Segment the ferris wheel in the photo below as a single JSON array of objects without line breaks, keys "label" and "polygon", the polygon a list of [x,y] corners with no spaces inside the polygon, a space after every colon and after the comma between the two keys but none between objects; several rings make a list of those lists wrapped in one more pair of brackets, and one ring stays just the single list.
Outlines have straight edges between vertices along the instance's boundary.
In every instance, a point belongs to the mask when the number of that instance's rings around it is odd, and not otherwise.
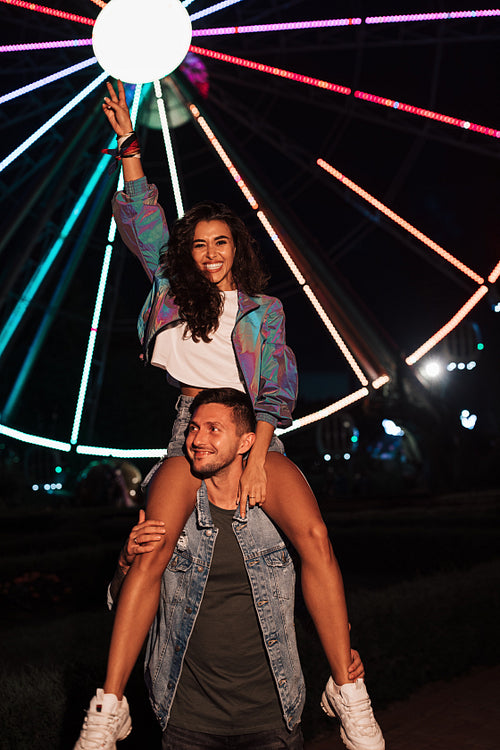
[{"label": "ferris wheel", "polygon": [[[136,59],[154,65],[127,87],[134,117],[141,131],[147,175],[160,183],[170,221],[210,188],[237,205],[258,235],[276,281],[273,289],[285,302],[292,348],[308,339],[314,355],[344,374],[336,396],[320,408],[304,411],[285,432],[300,429],[392,387],[403,369],[413,370],[480,305],[500,306],[495,284],[500,274],[499,246],[495,246],[495,166],[498,155],[498,107],[486,89],[500,32],[500,10],[424,10],[414,13],[376,14],[377,2],[336,4],[334,18],[320,1],[281,0],[164,0],[162,12],[175,12],[171,23],[148,16],[150,35],[162,31]],[[1,399],[0,434],[60,451],[93,456],[133,457],[163,455],[165,448],[123,445],[119,417],[141,399],[119,394],[122,377],[114,377],[116,433],[104,446],[81,438],[95,424],[112,327],[109,323],[130,287],[108,206],[118,178],[108,170],[113,141],[99,109],[104,83],[110,72],[127,80],[127,75],[93,54],[91,33],[114,7],[123,21],[123,34],[140,26],[131,0],[73,0],[60,9],[18,0],[0,0],[0,17],[9,39],[0,45],[4,66],[0,113],[2,140],[0,171],[4,209],[0,247],[3,269],[0,345]],[[190,35],[168,69],[150,59],[168,29],[167,47]],[[72,403],[71,420],[47,416],[43,406],[59,399]],[[456,85],[462,71],[470,70],[474,60],[478,78]]]}]

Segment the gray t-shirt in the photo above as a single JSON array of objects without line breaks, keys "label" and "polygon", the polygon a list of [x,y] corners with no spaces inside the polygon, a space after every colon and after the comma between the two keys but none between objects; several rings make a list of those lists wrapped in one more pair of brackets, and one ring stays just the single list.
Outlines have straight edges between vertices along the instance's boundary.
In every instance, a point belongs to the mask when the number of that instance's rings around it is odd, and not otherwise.
[{"label": "gray t-shirt", "polygon": [[188,646],[169,721],[172,725],[194,731],[225,735],[249,733],[284,727],[280,703],[255,610],[249,581],[239,545],[232,529],[233,512],[210,504],[210,510],[215,526],[219,529],[206,588],[194,628]]}]

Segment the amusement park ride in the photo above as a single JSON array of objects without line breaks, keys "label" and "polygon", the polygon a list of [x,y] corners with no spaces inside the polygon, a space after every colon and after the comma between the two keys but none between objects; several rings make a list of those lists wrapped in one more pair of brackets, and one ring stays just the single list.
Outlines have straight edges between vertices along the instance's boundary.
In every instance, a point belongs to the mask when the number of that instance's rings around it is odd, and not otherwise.
[{"label": "amusement park ride", "polygon": [[[222,184],[223,200],[236,203],[260,242],[273,272],[272,292],[283,298],[289,321],[288,340],[306,363],[308,338],[324,369],[344,373],[345,390],[310,411],[302,402],[290,433],[362,405],[366,414],[380,411],[380,403],[397,418],[419,414],[437,429],[439,404],[418,368],[451,337],[471,329],[471,316],[481,305],[500,312],[500,300],[495,285],[500,274],[498,243],[493,240],[495,201],[490,189],[500,134],[497,109],[491,99],[469,97],[466,81],[450,94],[450,67],[465,49],[492,65],[500,33],[500,10],[423,10],[410,14],[387,15],[367,15],[378,3],[335,3],[335,19],[326,3],[297,0],[183,0],[77,0],[56,3],[65,10],[17,0],[0,0],[0,19],[9,39],[0,40],[2,63],[0,185],[2,190],[0,360],[0,435],[67,454],[140,458],[164,455],[164,446],[144,447],[149,441],[138,425],[136,444],[122,444],[119,419],[131,395],[119,395],[120,382],[115,382],[116,436],[105,445],[96,444],[95,427],[101,418],[102,390],[117,311],[123,303],[127,263],[109,211],[110,196],[119,184],[104,149],[115,146],[100,108],[104,82],[110,75],[125,80],[149,178],[168,174],[160,193],[170,222],[184,211],[184,204],[211,195],[211,186]],[[453,198],[460,162],[465,192],[480,206],[475,247],[470,249],[470,230],[451,228],[448,248],[445,193]],[[71,425],[44,416],[45,384],[61,380],[61,398],[72,403]],[[461,196],[454,215],[469,227]],[[84,289],[92,293],[93,303],[83,309]],[[425,198],[425,192],[442,202],[436,210]],[[65,318],[65,336],[53,333]],[[390,293],[395,303],[377,306]],[[67,301],[77,298],[78,312]]]}]

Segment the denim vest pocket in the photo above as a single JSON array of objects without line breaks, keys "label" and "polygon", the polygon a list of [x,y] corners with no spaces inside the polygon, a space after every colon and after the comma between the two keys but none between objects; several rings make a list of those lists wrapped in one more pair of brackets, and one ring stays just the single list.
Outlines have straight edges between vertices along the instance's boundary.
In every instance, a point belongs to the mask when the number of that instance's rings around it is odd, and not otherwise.
[{"label": "denim vest pocket", "polygon": [[191,557],[185,553],[181,554],[175,550],[166,568],[164,575],[168,577],[170,583],[167,588],[170,593],[170,598],[167,594],[167,599],[172,602],[178,602],[184,600],[186,591],[191,570],[193,566],[193,561]]},{"label": "denim vest pocket", "polygon": [[269,568],[269,574],[274,582],[272,589],[275,598],[279,600],[288,600],[293,596],[295,577],[295,571],[292,558],[286,546],[284,545],[262,555],[266,566]]},{"label": "denim vest pocket", "polygon": [[185,553],[179,553],[174,550],[174,552],[168,564],[166,569],[171,572],[178,573],[184,573],[188,571],[193,565],[193,561],[191,557]]},{"label": "denim vest pocket", "polygon": [[287,548],[284,544],[283,546],[270,552],[264,554],[264,559],[266,564],[270,567],[284,567],[292,563],[292,558]]}]

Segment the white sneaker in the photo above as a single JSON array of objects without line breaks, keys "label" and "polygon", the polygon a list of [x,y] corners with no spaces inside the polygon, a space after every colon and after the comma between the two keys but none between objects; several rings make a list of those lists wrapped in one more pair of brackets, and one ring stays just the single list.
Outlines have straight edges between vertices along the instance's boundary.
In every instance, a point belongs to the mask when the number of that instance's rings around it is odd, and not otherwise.
[{"label": "white sneaker", "polygon": [[338,717],[341,724],[340,734],[343,742],[349,750],[384,750],[385,742],[380,728],[374,716],[369,697],[363,680],[358,678],[355,683],[347,683],[338,687],[331,676],[323,693],[321,701],[321,707],[329,717]]},{"label": "white sneaker", "polygon": [[126,738],[130,733],[132,727],[128,704],[125,695],[120,702],[114,694],[105,694],[103,689],[98,689],[96,695],[92,699],[84,721],[80,736],[75,745],[73,750],[116,750],[116,741]]}]

